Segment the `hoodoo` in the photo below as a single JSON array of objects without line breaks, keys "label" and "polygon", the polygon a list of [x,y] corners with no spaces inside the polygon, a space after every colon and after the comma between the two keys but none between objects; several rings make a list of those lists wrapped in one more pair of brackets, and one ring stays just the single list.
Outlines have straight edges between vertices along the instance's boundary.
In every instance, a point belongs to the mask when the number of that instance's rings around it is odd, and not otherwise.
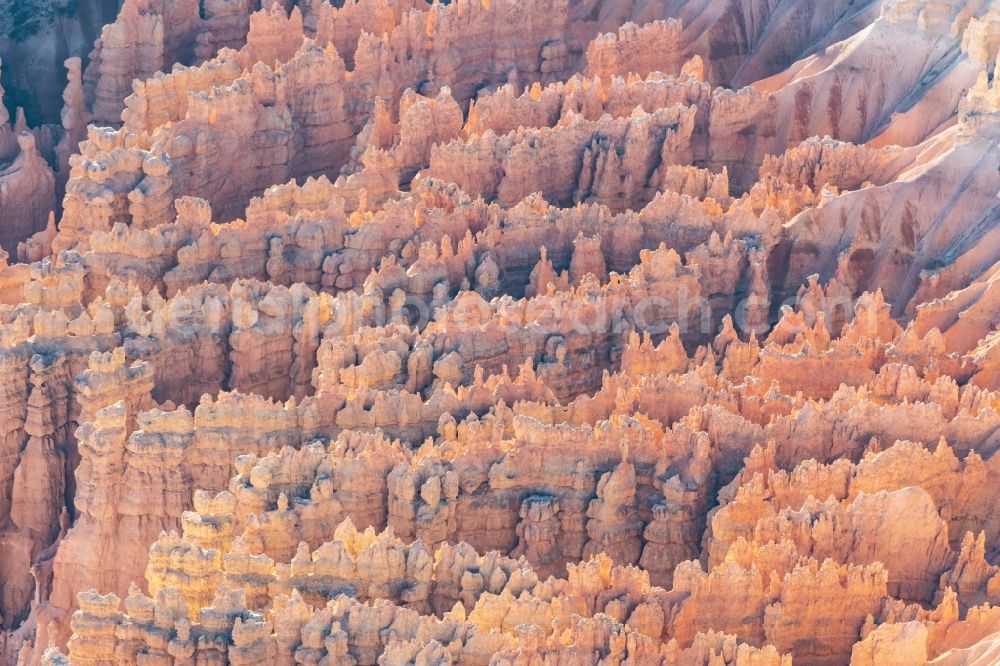
[{"label": "hoodoo", "polygon": [[0,140],[0,663],[22,666],[382,665],[882,666],[995,664],[1000,653],[1000,146],[1000,0],[79,0],[0,1],[0,55],[4,62]]}]

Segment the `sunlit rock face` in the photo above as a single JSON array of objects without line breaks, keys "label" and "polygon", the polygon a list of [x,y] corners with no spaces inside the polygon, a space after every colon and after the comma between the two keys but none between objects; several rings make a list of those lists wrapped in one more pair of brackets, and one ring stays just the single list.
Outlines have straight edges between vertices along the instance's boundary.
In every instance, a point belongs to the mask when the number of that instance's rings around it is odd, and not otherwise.
[{"label": "sunlit rock face", "polygon": [[[1000,646],[1000,316],[1000,3],[988,0],[646,0],[397,0],[126,0],[60,57],[59,86],[41,80],[29,106],[18,82],[0,113],[0,662],[24,665],[200,664],[463,665],[586,664],[750,666],[992,663]],[[27,43],[42,43],[74,21],[93,20],[100,2],[39,5]],[[22,47],[0,51],[10,72],[32,71]]]}]

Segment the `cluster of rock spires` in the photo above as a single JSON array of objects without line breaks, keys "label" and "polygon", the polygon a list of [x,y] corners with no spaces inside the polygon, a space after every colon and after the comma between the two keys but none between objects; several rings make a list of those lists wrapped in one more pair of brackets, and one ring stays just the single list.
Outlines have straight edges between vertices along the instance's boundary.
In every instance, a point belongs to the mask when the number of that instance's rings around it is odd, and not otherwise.
[{"label": "cluster of rock spires", "polygon": [[386,1],[127,0],[86,61],[70,58],[61,126],[28,127],[22,114],[0,124],[0,660],[24,665],[187,664],[680,664],[749,666],[994,663],[1000,642],[1000,263],[1000,4],[985,0],[647,0],[522,0]]}]

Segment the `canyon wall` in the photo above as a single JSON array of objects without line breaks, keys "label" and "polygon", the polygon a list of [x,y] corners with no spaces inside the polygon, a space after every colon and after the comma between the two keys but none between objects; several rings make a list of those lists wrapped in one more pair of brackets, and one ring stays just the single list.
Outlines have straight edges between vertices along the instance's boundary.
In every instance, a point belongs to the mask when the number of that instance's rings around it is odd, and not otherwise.
[{"label": "canyon wall", "polygon": [[682,664],[727,665],[975,663],[991,652],[1000,623],[1000,523],[992,511],[1000,474],[1000,247],[996,197],[1000,189],[1000,6],[988,1],[781,2],[499,0],[294,2],[127,0],[85,59],[67,58],[59,124],[29,126],[25,114],[0,115],[0,484],[0,659],[17,664]]}]

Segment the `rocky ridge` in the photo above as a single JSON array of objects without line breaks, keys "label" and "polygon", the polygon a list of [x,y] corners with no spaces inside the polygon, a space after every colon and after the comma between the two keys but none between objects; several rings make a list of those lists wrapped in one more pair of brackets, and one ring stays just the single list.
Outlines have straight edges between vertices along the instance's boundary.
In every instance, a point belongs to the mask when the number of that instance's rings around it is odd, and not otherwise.
[{"label": "rocky ridge", "polygon": [[0,609],[3,659],[19,664],[523,664],[527,663],[776,664],[976,663],[995,646],[1000,598],[1000,526],[993,515],[1000,419],[996,197],[1000,187],[996,74],[1000,9],[990,2],[757,3],[746,0],[631,3],[497,0],[204,3],[127,0],[84,64],[71,59],[61,127],[28,128],[22,117],[0,119],[0,187],[0,391]]}]

